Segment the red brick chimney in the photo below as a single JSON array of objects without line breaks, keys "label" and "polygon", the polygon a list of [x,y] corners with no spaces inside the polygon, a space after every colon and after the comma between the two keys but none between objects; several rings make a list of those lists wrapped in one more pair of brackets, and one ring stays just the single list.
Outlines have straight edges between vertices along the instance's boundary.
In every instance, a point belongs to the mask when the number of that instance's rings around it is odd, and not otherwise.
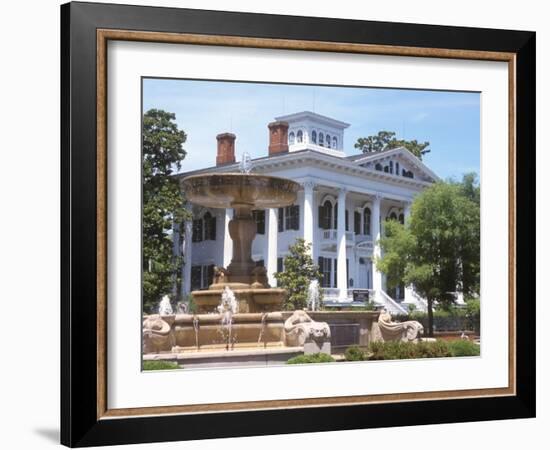
[{"label": "red brick chimney", "polygon": [[216,135],[217,143],[217,149],[216,164],[217,166],[236,162],[235,161],[235,142],[236,136],[231,133],[224,133]]},{"label": "red brick chimney", "polygon": [[289,126],[287,122],[281,121],[276,121],[268,124],[269,132],[269,155],[272,155],[280,153],[288,152],[288,130]]}]

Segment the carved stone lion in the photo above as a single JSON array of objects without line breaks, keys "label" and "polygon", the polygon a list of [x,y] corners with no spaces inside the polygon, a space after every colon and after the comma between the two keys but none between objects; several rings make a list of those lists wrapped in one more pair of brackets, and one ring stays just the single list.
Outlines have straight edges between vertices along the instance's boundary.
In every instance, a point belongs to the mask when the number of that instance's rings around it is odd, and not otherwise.
[{"label": "carved stone lion", "polygon": [[285,321],[284,326],[287,346],[303,346],[309,343],[316,343],[318,347],[322,347],[324,343],[330,343],[331,332],[327,322],[315,322],[304,310],[297,310]]},{"label": "carved stone lion", "polygon": [[379,316],[378,324],[383,341],[417,341],[424,329],[421,323],[417,321],[393,322],[391,314],[383,309]]},{"label": "carved stone lion", "polygon": [[175,337],[171,325],[158,315],[150,315],[143,322],[142,330],[143,342],[143,354],[152,353],[157,353],[163,351],[170,351],[175,344]]}]

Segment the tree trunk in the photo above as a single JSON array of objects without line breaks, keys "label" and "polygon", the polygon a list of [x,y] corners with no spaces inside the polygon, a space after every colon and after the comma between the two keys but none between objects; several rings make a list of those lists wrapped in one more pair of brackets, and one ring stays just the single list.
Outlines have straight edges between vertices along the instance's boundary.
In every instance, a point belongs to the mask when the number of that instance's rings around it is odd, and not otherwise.
[{"label": "tree trunk", "polygon": [[429,338],[434,336],[433,322],[433,300],[430,298],[428,298],[428,334]]}]

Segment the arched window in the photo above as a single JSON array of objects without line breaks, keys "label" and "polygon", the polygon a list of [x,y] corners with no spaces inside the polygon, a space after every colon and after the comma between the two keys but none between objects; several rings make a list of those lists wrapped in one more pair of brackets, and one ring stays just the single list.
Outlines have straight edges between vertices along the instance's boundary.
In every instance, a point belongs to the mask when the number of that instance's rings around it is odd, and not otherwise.
[{"label": "arched window", "polygon": [[327,148],[330,148],[331,146],[331,139],[330,135],[327,134],[326,137],[326,144]]},{"label": "arched window", "polygon": [[331,228],[333,209],[332,203],[327,199],[319,208],[319,228],[327,230]]},{"label": "arched window", "polygon": [[303,134],[302,130],[299,130],[297,133],[296,138],[296,142],[298,143],[302,143],[303,141]]},{"label": "arched window", "polygon": [[366,235],[371,235],[371,211],[368,207],[364,209],[363,214],[364,218],[363,223],[363,234]]},{"label": "arched window", "polygon": [[380,163],[376,163],[375,168],[375,170],[380,171],[384,170],[383,169],[381,164]]},{"label": "arched window", "polygon": [[337,137],[333,137],[332,140],[332,148],[338,149],[336,148],[338,148],[337,141]]},{"label": "arched window", "polygon": [[399,221],[403,226],[404,224],[404,215],[402,212],[399,216]]},{"label": "arched window", "polygon": [[317,142],[317,135],[316,131],[312,131],[311,135],[311,139],[312,143],[316,144]]},{"label": "arched window", "polygon": [[320,146],[324,146],[324,137],[323,133],[319,133],[319,144]]},{"label": "arched window", "polygon": [[293,145],[295,142],[295,136],[294,132],[291,132],[289,135],[288,139],[289,143],[289,145]]},{"label": "arched window", "polygon": [[395,212],[391,212],[389,216],[388,215],[387,220],[393,220],[397,221],[397,216]]}]

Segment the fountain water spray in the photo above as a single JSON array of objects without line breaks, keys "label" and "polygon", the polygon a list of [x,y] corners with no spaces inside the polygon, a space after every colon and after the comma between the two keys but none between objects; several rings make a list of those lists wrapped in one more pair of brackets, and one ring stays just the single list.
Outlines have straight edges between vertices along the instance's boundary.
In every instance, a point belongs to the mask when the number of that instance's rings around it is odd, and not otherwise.
[{"label": "fountain water spray", "polygon": [[194,315],[193,318],[193,327],[195,335],[195,341],[196,349],[199,350],[199,320],[198,316]]},{"label": "fountain water spray", "polygon": [[159,315],[163,316],[164,315],[171,315],[173,314],[173,310],[171,305],[170,300],[168,295],[164,295],[166,296],[163,296],[161,302],[160,302],[158,311]]},{"label": "fountain water spray", "polygon": [[[261,343],[264,332],[267,322],[268,313],[267,312],[263,312],[261,318],[261,324],[259,336],[258,340],[258,344],[260,344]],[[265,342],[264,345],[265,347]]]},{"label": "fountain water spray", "polygon": [[216,308],[221,316],[221,331],[226,343],[226,350],[229,350],[230,345],[232,347],[234,343],[232,333],[233,315],[238,313],[238,303],[232,290],[227,286],[226,286],[221,296],[221,300],[220,305]]},{"label": "fountain water spray", "polygon": [[310,282],[308,290],[308,304],[310,308],[311,311],[316,311],[316,310],[319,306],[319,301],[320,293],[319,284],[318,280],[315,279]]},{"label": "fountain water spray", "polygon": [[248,152],[244,152],[240,163],[239,165],[239,169],[241,173],[248,174],[251,172],[252,168],[251,156]]}]

